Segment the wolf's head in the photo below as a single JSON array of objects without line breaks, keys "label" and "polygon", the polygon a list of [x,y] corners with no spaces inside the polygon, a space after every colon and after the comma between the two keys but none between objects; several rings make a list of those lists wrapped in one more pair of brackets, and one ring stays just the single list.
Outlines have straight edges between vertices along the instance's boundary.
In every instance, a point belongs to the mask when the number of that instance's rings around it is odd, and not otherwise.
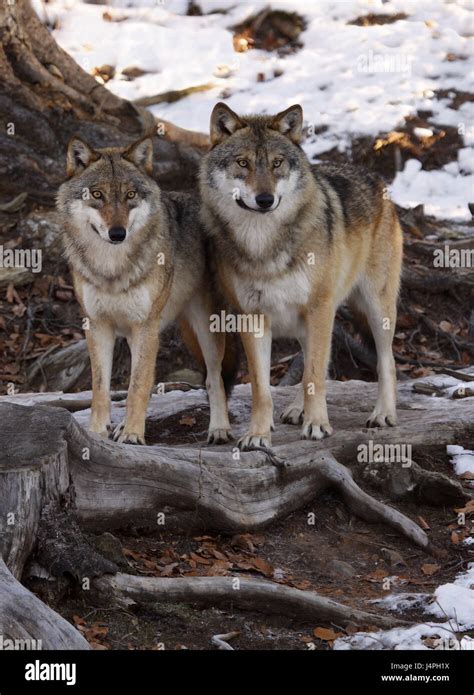
[{"label": "wolf's head", "polygon": [[211,149],[203,162],[201,184],[210,194],[212,202],[224,217],[230,221],[243,211],[255,222],[261,214],[282,220],[291,215],[295,205],[294,194],[298,189],[302,189],[309,174],[308,162],[299,144],[302,136],[303,115],[301,105],[292,106],[274,116],[239,116],[223,103],[218,103],[214,108],[211,116],[210,129]]},{"label": "wolf's head", "polygon": [[58,195],[58,208],[81,234],[83,240],[88,234],[101,238],[105,242],[116,245],[121,244],[145,226],[154,209],[158,187],[150,177],[152,166],[152,143],[149,138],[143,139],[126,148],[111,148],[95,150],[78,137],[73,137],[69,144],[67,154],[67,172],[69,180],[61,186]]}]

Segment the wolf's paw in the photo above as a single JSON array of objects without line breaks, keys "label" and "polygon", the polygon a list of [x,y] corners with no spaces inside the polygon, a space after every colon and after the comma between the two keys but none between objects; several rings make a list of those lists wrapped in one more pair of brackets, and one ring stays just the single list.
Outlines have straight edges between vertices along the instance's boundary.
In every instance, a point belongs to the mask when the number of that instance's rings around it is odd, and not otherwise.
[{"label": "wolf's paw", "polygon": [[113,431],[112,435],[112,439],[118,443],[131,444],[138,444],[145,445],[145,440],[143,434],[136,433],[128,430],[125,426],[125,420],[118,424]]},{"label": "wolf's paw", "polygon": [[216,428],[218,429],[209,430],[207,441],[208,444],[212,444],[216,445],[228,443],[230,441],[234,439],[231,429],[221,428]]},{"label": "wolf's paw", "polygon": [[271,448],[271,436],[270,432],[261,434],[254,434],[248,431],[244,436],[240,438],[237,445],[240,450],[243,451],[251,450],[256,447]]},{"label": "wolf's paw", "polygon": [[331,435],[333,430],[332,426],[327,422],[317,422],[309,421],[304,423],[301,432],[301,438],[307,440],[320,440]]},{"label": "wolf's paw", "polygon": [[295,405],[291,404],[281,413],[280,418],[281,422],[287,424],[298,425],[303,422],[303,408]]},{"label": "wolf's paw", "polygon": [[120,436],[115,440],[119,443],[137,445],[137,444],[141,445],[145,445],[145,440],[143,435],[136,433],[129,432],[124,430]]},{"label": "wolf's paw", "polygon": [[366,426],[369,428],[381,427],[392,426],[390,427],[396,426],[397,420],[396,414],[392,412],[388,412],[384,411],[381,412],[376,409],[375,410],[367,421]]}]

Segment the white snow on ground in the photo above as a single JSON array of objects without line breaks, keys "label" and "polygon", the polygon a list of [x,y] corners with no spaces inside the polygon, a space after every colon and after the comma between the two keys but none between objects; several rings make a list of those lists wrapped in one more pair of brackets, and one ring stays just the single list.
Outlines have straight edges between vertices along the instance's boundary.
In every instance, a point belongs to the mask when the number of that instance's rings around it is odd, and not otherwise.
[{"label": "white snow on ground", "polygon": [[[407,208],[414,207],[420,202],[425,202],[424,213],[438,218],[462,221],[471,218],[466,213],[466,202],[472,202],[474,195],[474,176],[470,175],[463,176],[459,174],[460,162],[453,162],[438,170],[424,171],[420,160],[410,159],[405,164],[404,170],[398,173],[391,187],[392,198],[401,206]],[[471,158],[474,162],[473,151],[469,148]]]},{"label": "white snow on ground", "polygon": [[[457,111],[449,108],[450,99],[436,100],[434,93],[437,89],[473,91],[472,60],[446,61],[447,54],[471,56],[474,33],[474,4],[468,0],[394,0],[384,3],[380,0],[274,0],[271,7],[300,12],[308,23],[300,38],[304,48],[284,58],[261,50],[235,53],[229,28],[268,5],[266,1],[240,2],[233,0],[198,0],[206,15],[185,17],[186,0],[116,0],[106,6],[85,4],[76,0],[53,0],[46,5],[34,0],[38,13],[58,22],[54,37],[87,72],[106,63],[116,67],[116,77],[107,84],[113,92],[130,99],[211,82],[215,87],[173,103],[152,107],[153,113],[189,129],[206,131],[213,105],[225,96],[227,104],[238,112],[277,112],[296,102],[301,103],[309,126],[329,126],[324,133],[309,136],[304,146],[310,158],[336,147],[342,151],[348,148],[351,137],[387,132],[403,124],[405,118],[420,109],[433,110],[432,126],[455,125],[465,139],[458,160],[437,171],[421,171],[417,161],[408,161],[392,186],[394,200],[405,207],[423,203],[427,213],[446,219],[470,220],[467,202],[474,202],[474,103],[466,102]],[[391,14],[405,12],[409,19],[381,26],[361,27],[346,23],[368,13]],[[121,71],[133,65],[149,72],[133,81],[124,80]],[[103,21],[104,10],[114,17],[125,21]],[[228,11],[208,14],[219,7]],[[284,72],[275,78],[275,70]]]},{"label": "white snow on ground", "polygon": [[462,630],[469,630],[474,628],[474,563],[472,563],[467,573],[458,576],[454,582],[442,585],[435,589],[434,602],[425,610],[440,619],[445,618],[451,619]]},{"label": "white snow on ground", "polygon": [[461,475],[468,472],[474,473],[474,451],[465,449],[461,446],[455,445],[447,445],[447,452],[451,459],[456,475]]},{"label": "white snow on ground", "polygon": [[[431,648],[446,649],[474,649],[474,640],[467,636],[458,641],[454,635],[474,628],[474,563],[471,563],[466,573],[461,574],[452,582],[438,587],[432,597],[426,594],[407,594],[391,595],[381,600],[372,602],[389,610],[400,612],[425,604],[424,609],[426,613],[442,619],[442,623],[428,622],[406,628],[402,627],[380,632],[361,632],[335,640],[333,649],[338,650],[358,649],[371,650],[381,649],[392,650],[426,650]],[[423,642],[427,638],[446,640],[448,642],[436,642],[430,646]]]}]

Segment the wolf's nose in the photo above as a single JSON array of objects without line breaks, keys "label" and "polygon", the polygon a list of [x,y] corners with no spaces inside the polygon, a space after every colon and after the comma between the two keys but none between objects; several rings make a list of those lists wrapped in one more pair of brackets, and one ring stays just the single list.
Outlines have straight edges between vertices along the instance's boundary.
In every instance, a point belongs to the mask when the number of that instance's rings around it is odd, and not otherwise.
[{"label": "wolf's nose", "polygon": [[263,209],[267,209],[271,207],[274,201],[274,197],[272,194],[268,193],[262,193],[257,195],[255,199],[258,206]]},{"label": "wolf's nose", "polygon": [[114,226],[109,229],[109,236],[110,240],[114,243],[119,243],[124,240],[126,236],[126,232],[125,228],[118,226]]}]

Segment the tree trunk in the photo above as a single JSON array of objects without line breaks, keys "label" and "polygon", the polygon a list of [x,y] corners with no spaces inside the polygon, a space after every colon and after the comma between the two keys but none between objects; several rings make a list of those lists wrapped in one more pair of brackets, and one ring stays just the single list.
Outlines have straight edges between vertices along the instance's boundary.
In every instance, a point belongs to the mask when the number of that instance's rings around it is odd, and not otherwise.
[{"label": "tree trunk", "polygon": [[[32,199],[45,204],[53,205],[55,192],[65,177],[65,151],[69,140],[75,133],[97,147],[123,145],[148,133],[156,134],[156,121],[150,112],[114,95],[78,66],[72,58],[57,45],[46,26],[42,24],[28,0],[3,1],[0,7],[0,190],[8,200],[25,191]],[[181,185],[192,178],[199,158],[197,151],[185,143],[204,145],[207,139],[198,135],[192,136],[187,132],[163,121],[165,125],[165,137],[155,137],[155,154],[161,159],[154,169],[162,184],[171,184],[174,178],[179,175]]]}]

